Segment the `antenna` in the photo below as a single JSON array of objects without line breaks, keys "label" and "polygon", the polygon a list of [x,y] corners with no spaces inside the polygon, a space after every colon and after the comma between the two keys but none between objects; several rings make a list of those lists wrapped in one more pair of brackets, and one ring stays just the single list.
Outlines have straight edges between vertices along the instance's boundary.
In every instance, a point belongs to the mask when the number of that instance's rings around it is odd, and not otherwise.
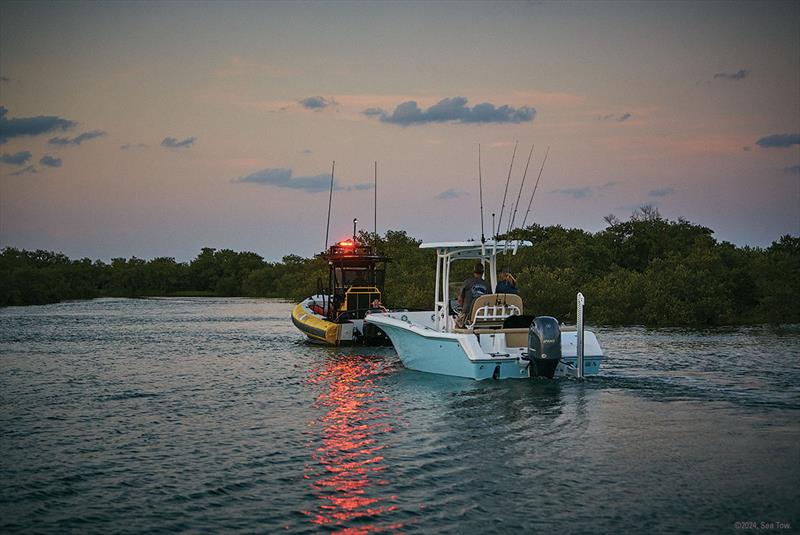
[{"label": "antenna", "polygon": [[499,232],[502,222],[505,203],[512,170],[513,166],[514,159],[518,143],[519,142],[515,141],[514,151],[513,152],[505,189],[500,215],[498,222],[497,232]]},{"label": "antenna", "polygon": [[534,144],[532,144],[531,150],[530,150],[519,191],[514,210],[513,215],[508,228],[507,233],[510,232],[513,227],[513,224],[515,220],[518,206],[525,181],[529,165],[534,148]]},{"label": "antenna", "polygon": [[532,205],[532,202],[536,192],[542,173],[543,169],[549,153],[549,147],[548,145],[546,153],[541,166],[540,171],[537,178],[527,209],[525,217],[522,224],[521,228],[525,229],[525,224]]},{"label": "antenna", "polygon": [[325,245],[323,251],[326,251],[329,237],[329,232],[330,218],[332,198],[333,189],[334,181],[335,161],[334,160],[332,166],[331,179],[330,190],[328,211],[326,231]]},{"label": "antenna", "polygon": [[481,244],[485,243],[484,226],[483,210],[482,187],[481,159],[480,142],[478,145],[478,156],[479,178],[480,206],[481,228]]},{"label": "antenna", "polygon": [[495,225],[495,213],[492,213],[492,237],[495,238],[496,238]]},{"label": "antenna", "polygon": [[377,160],[374,163],[374,231],[377,238]]},{"label": "antenna", "polygon": [[356,235],[357,231],[356,231],[358,219],[354,217],[353,222],[353,241],[356,242],[357,240]]}]

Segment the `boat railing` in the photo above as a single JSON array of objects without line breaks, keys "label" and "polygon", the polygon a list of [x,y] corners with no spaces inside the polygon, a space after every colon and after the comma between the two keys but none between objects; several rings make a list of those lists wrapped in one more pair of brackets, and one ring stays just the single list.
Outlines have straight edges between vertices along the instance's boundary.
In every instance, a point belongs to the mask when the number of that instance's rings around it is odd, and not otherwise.
[{"label": "boat railing", "polygon": [[510,294],[488,294],[478,297],[472,305],[473,309],[467,325],[477,327],[491,325],[501,325],[509,316],[522,315],[523,309],[522,299],[518,295]]}]

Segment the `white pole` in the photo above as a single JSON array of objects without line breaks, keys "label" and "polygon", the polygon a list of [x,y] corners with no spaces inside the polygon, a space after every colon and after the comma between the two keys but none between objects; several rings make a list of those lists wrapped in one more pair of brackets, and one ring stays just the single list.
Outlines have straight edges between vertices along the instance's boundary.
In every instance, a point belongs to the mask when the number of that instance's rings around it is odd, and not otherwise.
[{"label": "white pole", "polygon": [[440,328],[440,332],[447,332],[450,326],[449,313],[449,288],[450,266],[450,252],[448,251],[443,259],[442,266],[443,301],[444,319],[444,324]]},{"label": "white pole", "polygon": [[577,323],[576,327],[577,333],[577,365],[576,378],[584,378],[584,319],[583,310],[585,302],[583,294],[579,292],[577,295]]},{"label": "white pole", "polygon": [[440,298],[440,288],[441,266],[443,259],[441,255],[441,251],[437,249],[436,277],[435,284],[435,302],[434,300],[436,318],[435,323],[435,328],[440,331],[442,320],[443,310]]}]

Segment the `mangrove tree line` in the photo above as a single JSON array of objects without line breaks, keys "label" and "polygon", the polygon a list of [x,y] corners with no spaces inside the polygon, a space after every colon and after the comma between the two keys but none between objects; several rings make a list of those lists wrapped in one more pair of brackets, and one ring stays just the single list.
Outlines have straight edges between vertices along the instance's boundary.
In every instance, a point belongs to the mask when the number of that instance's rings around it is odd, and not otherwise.
[{"label": "mangrove tree line", "polygon": [[[800,308],[794,302],[800,290],[800,238],[786,235],[765,248],[739,247],[714,239],[711,229],[682,220],[672,221],[661,217],[656,210],[643,207],[625,222],[609,215],[607,228],[597,233],[560,227],[535,225],[513,231],[509,237],[533,241],[534,247],[520,249],[516,255],[500,256],[500,262],[510,268],[518,279],[527,314],[549,314],[566,321],[573,320],[575,293],[581,290],[587,297],[587,314],[594,324],[704,325],[800,322]],[[323,259],[287,255],[279,262],[268,262],[255,253],[205,248],[191,262],[178,262],[173,258],[115,258],[109,263],[87,259],[73,260],[60,253],[4,248],[0,254],[0,306],[43,304],[66,300],[107,297],[188,296],[229,296],[303,298],[317,291],[318,280],[327,280],[327,267]],[[416,309],[432,308],[435,259],[432,251],[419,249],[420,242],[403,231],[389,231],[384,235],[362,232],[360,237],[392,259],[387,269],[386,300],[389,306]],[[455,263],[452,281],[466,278],[471,268],[468,262]]]}]

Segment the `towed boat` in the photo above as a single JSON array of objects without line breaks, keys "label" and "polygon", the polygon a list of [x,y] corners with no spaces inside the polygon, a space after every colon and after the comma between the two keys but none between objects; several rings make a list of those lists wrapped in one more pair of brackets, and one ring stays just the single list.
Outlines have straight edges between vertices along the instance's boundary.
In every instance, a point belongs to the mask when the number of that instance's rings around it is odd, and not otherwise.
[{"label": "towed boat", "polygon": [[384,293],[385,265],[389,259],[374,252],[371,246],[359,242],[355,235],[350,239],[340,241],[320,255],[329,265],[328,289],[323,289],[321,281],[317,285],[318,291],[295,306],[291,315],[293,324],[313,342],[334,346],[351,344],[374,345],[389,345],[390,341],[382,330],[374,324],[365,324],[364,319],[368,313],[387,311],[382,302]]},{"label": "towed boat", "polygon": [[484,243],[471,241],[459,242],[423,243],[420,248],[435,250],[437,254],[434,311],[371,312],[365,322],[381,328],[390,339],[405,367],[418,371],[477,379],[493,379],[575,376],[580,377],[598,374],[604,355],[594,333],[583,329],[583,296],[578,294],[578,325],[571,327],[560,324],[554,317],[525,315],[522,299],[515,294],[488,294],[476,298],[463,327],[456,327],[457,304],[450,297],[450,267],[454,261],[465,260],[479,261],[488,267],[491,289],[497,286],[497,255],[502,254],[516,254],[518,248],[533,245],[527,241],[489,241]]}]

